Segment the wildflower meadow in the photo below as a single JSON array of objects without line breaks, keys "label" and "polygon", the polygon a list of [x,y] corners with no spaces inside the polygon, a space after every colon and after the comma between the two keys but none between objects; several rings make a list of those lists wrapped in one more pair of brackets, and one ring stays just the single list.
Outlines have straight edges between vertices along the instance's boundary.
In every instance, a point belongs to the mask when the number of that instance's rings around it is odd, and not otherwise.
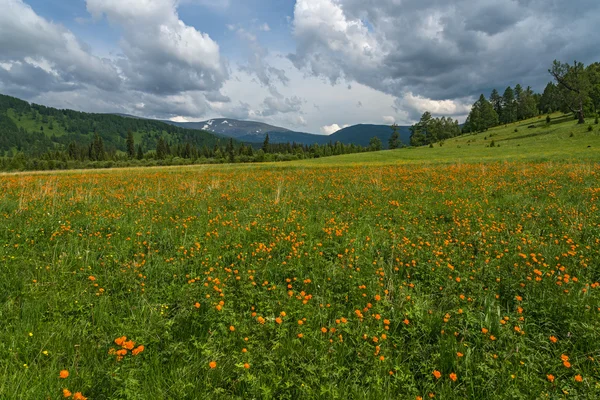
[{"label": "wildflower meadow", "polygon": [[474,399],[600,398],[600,164],[581,162],[494,162],[485,164],[312,166],[250,165],[0,175],[0,399]]}]

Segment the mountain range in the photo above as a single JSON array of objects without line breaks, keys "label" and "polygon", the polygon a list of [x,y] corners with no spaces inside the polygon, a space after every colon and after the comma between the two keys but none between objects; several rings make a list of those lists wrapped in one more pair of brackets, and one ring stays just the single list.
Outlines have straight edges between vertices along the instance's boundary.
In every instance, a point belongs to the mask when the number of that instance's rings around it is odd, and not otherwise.
[{"label": "mountain range", "polygon": [[[155,150],[160,136],[170,145],[181,146],[189,143],[199,148],[206,147],[211,148],[220,142],[222,144],[229,138],[233,138],[236,143],[247,143],[258,149],[268,133],[271,143],[293,143],[306,145],[334,143],[352,144],[367,147],[371,138],[377,135],[385,149],[392,132],[391,126],[361,124],[348,127],[329,135],[319,135],[296,131],[255,121],[244,121],[233,119],[213,119],[201,122],[177,122],[156,120],[121,114],[98,114],[52,108],[27,102],[16,98],[0,94],[0,156],[6,152],[23,151],[27,153],[39,155],[59,147],[65,147],[72,143],[87,147],[92,140],[96,131],[103,140],[107,151],[126,151],[127,132],[132,132],[136,142],[146,151]],[[400,126],[399,131],[401,141],[408,145],[410,135],[408,126]]]},{"label": "mountain range", "polygon": [[[391,127],[387,125],[359,124],[344,128],[330,135],[320,135],[296,131],[259,122],[221,118],[198,122],[184,122],[162,121],[169,124],[188,129],[204,130],[221,136],[234,138],[239,141],[254,144],[263,142],[267,134],[271,143],[282,143],[293,142],[308,145],[316,143],[321,144],[340,142],[346,144],[353,144],[368,147],[371,137],[378,136],[385,148],[392,133]],[[410,137],[409,126],[399,126],[398,131],[402,142],[408,145]]]}]

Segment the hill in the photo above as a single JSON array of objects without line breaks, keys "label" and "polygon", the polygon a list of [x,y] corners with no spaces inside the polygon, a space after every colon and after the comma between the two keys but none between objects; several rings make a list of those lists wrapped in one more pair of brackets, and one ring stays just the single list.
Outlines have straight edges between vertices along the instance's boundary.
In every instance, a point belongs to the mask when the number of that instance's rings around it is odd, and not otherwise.
[{"label": "hill", "polygon": [[185,145],[189,144],[196,147],[210,147],[224,141],[208,131],[186,129],[154,120],[109,114],[97,114],[58,109],[30,103],[10,96],[0,95],[0,151],[4,153],[19,151],[29,155],[40,155],[49,151],[63,149],[73,143],[83,147],[91,145],[95,131],[102,140],[107,153],[125,152],[128,132],[133,132],[136,145],[140,145],[144,151],[155,150],[160,137],[171,146]]},{"label": "hill", "polygon": [[553,113],[551,117],[551,122],[547,124],[544,115],[525,120],[492,128],[484,132],[465,134],[430,146],[410,147],[394,150],[343,155],[317,160],[298,161],[297,165],[345,165],[384,164],[416,164],[427,163],[444,164],[519,161],[577,161],[600,162],[600,125],[595,124],[594,118],[587,118],[584,124],[578,124],[571,114]]},{"label": "hill", "polygon": [[[271,143],[297,143],[306,145],[334,143],[338,141],[346,145],[354,144],[365,147],[369,146],[370,139],[376,136],[381,140],[385,149],[392,132],[390,126],[386,125],[361,124],[348,127],[340,130],[330,135],[321,135],[295,131],[285,128],[254,121],[237,120],[233,119],[220,118],[199,122],[183,122],[163,121],[176,126],[191,129],[199,129],[209,131],[227,137],[231,137],[245,143],[262,143],[268,133]],[[400,139],[407,146],[410,142],[409,126],[399,126]]]},{"label": "hill", "polygon": [[[369,146],[370,139],[376,136],[381,140],[384,148],[387,148],[389,139],[392,134],[391,126],[385,125],[359,124],[341,129],[327,137],[333,142],[338,141],[345,143],[352,143],[356,145]],[[400,136],[400,140],[407,146],[410,142],[410,126],[398,126],[398,132]]]}]

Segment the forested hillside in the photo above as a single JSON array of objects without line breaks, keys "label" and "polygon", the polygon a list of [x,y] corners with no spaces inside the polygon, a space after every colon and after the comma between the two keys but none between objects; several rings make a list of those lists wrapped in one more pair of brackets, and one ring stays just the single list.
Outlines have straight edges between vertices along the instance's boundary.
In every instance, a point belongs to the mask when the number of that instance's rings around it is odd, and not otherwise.
[{"label": "forested hillside", "polygon": [[166,165],[180,165],[202,163],[285,161],[380,150],[381,146],[367,147],[343,144],[339,142],[308,145],[299,143],[271,143],[267,134],[262,145],[242,143],[235,139],[220,137],[206,131],[183,128],[155,120],[110,114],[94,114],[68,110],[62,110],[26,102],[10,96],[0,95],[0,170],[41,170]]},{"label": "forested hillside", "polygon": [[446,118],[433,118],[429,112],[425,112],[418,123],[409,128],[411,132],[410,139],[411,145],[418,146],[436,143],[465,133],[482,132],[496,126],[509,124],[541,115],[559,111],[573,114],[580,124],[585,123],[585,117],[595,117],[597,122],[600,108],[600,63],[596,62],[586,66],[576,61],[572,64],[555,61],[548,71],[554,82],[549,82],[542,93],[535,93],[529,85],[525,88],[517,83],[514,88],[508,86],[501,95],[497,89],[493,89],[488,99],[483,93],[473,105],[471,110],[462,129],[458,129],[458,123]]},{"label": "forested hillside", "polygon": [[102,141],[104,152],[109,156],[113,156],[120,152],[127,152],[127,140],[129,132],[133,136],[136,148],[140,147],[144,153],[156,149],[161,138],[171,147],[191,145],[196,148],[212,147],[221,142],[219,138],[206,131],[185,129],[153,120],[130,118],[107,114],[94,114],[68,110],[62,110],[35,104],[31,104],[16,98],[0,95],[0,151],[4,153],[22,152],[26,155],[38,157],[49,151],[66,149],[70,145],[75,147],[78,158],[83,159],[90,148],[96,134]]}]

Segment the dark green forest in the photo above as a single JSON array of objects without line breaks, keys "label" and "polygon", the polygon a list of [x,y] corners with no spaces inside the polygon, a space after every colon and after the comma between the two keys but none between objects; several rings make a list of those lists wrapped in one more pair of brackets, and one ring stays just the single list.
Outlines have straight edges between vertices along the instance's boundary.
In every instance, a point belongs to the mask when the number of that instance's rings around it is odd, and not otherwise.
[{"label": "dark green forest", "polygon": [[559,111],[572,114],[581,124],[585,123],[585,116],[595,116],[597,123],[600,106],[600,63],[596,62],[587,66],[577,61],[572,64],[555,61],[548,71],[554,81],[548,83],[542,93],[535,93],[529,85],[524,89],[519,83],[513,88],[508,86],[501,95],[497,89],[493,89],[488,99],[483,93],[473,105],[464,125],[460,129],[458,122],[444,117],[440,118],[433,118],[430,112],[425,112],[418,123],[414,124],[410,129],[411,133],[410,141],[412,146],[430,145],[466,133],[482,132],[499,125],[504,125],[538,116]]},{"label": "dark green forest", "polygon": [[96,114],[52,108],[27,102],[10,96],[0,95],[0,170],[41,170],[166,165],[185,165],[199,163],[253,162],[283,161],[380,150],[380,145],[367,147],[343,144],[339,142],[323,144],[305,145],[294,143],[270,143],[268,135],[262,145],[242,143],[230,138],[224,138],[205,131],[182,128],[154,120],[128,117],[109,114]]}]

